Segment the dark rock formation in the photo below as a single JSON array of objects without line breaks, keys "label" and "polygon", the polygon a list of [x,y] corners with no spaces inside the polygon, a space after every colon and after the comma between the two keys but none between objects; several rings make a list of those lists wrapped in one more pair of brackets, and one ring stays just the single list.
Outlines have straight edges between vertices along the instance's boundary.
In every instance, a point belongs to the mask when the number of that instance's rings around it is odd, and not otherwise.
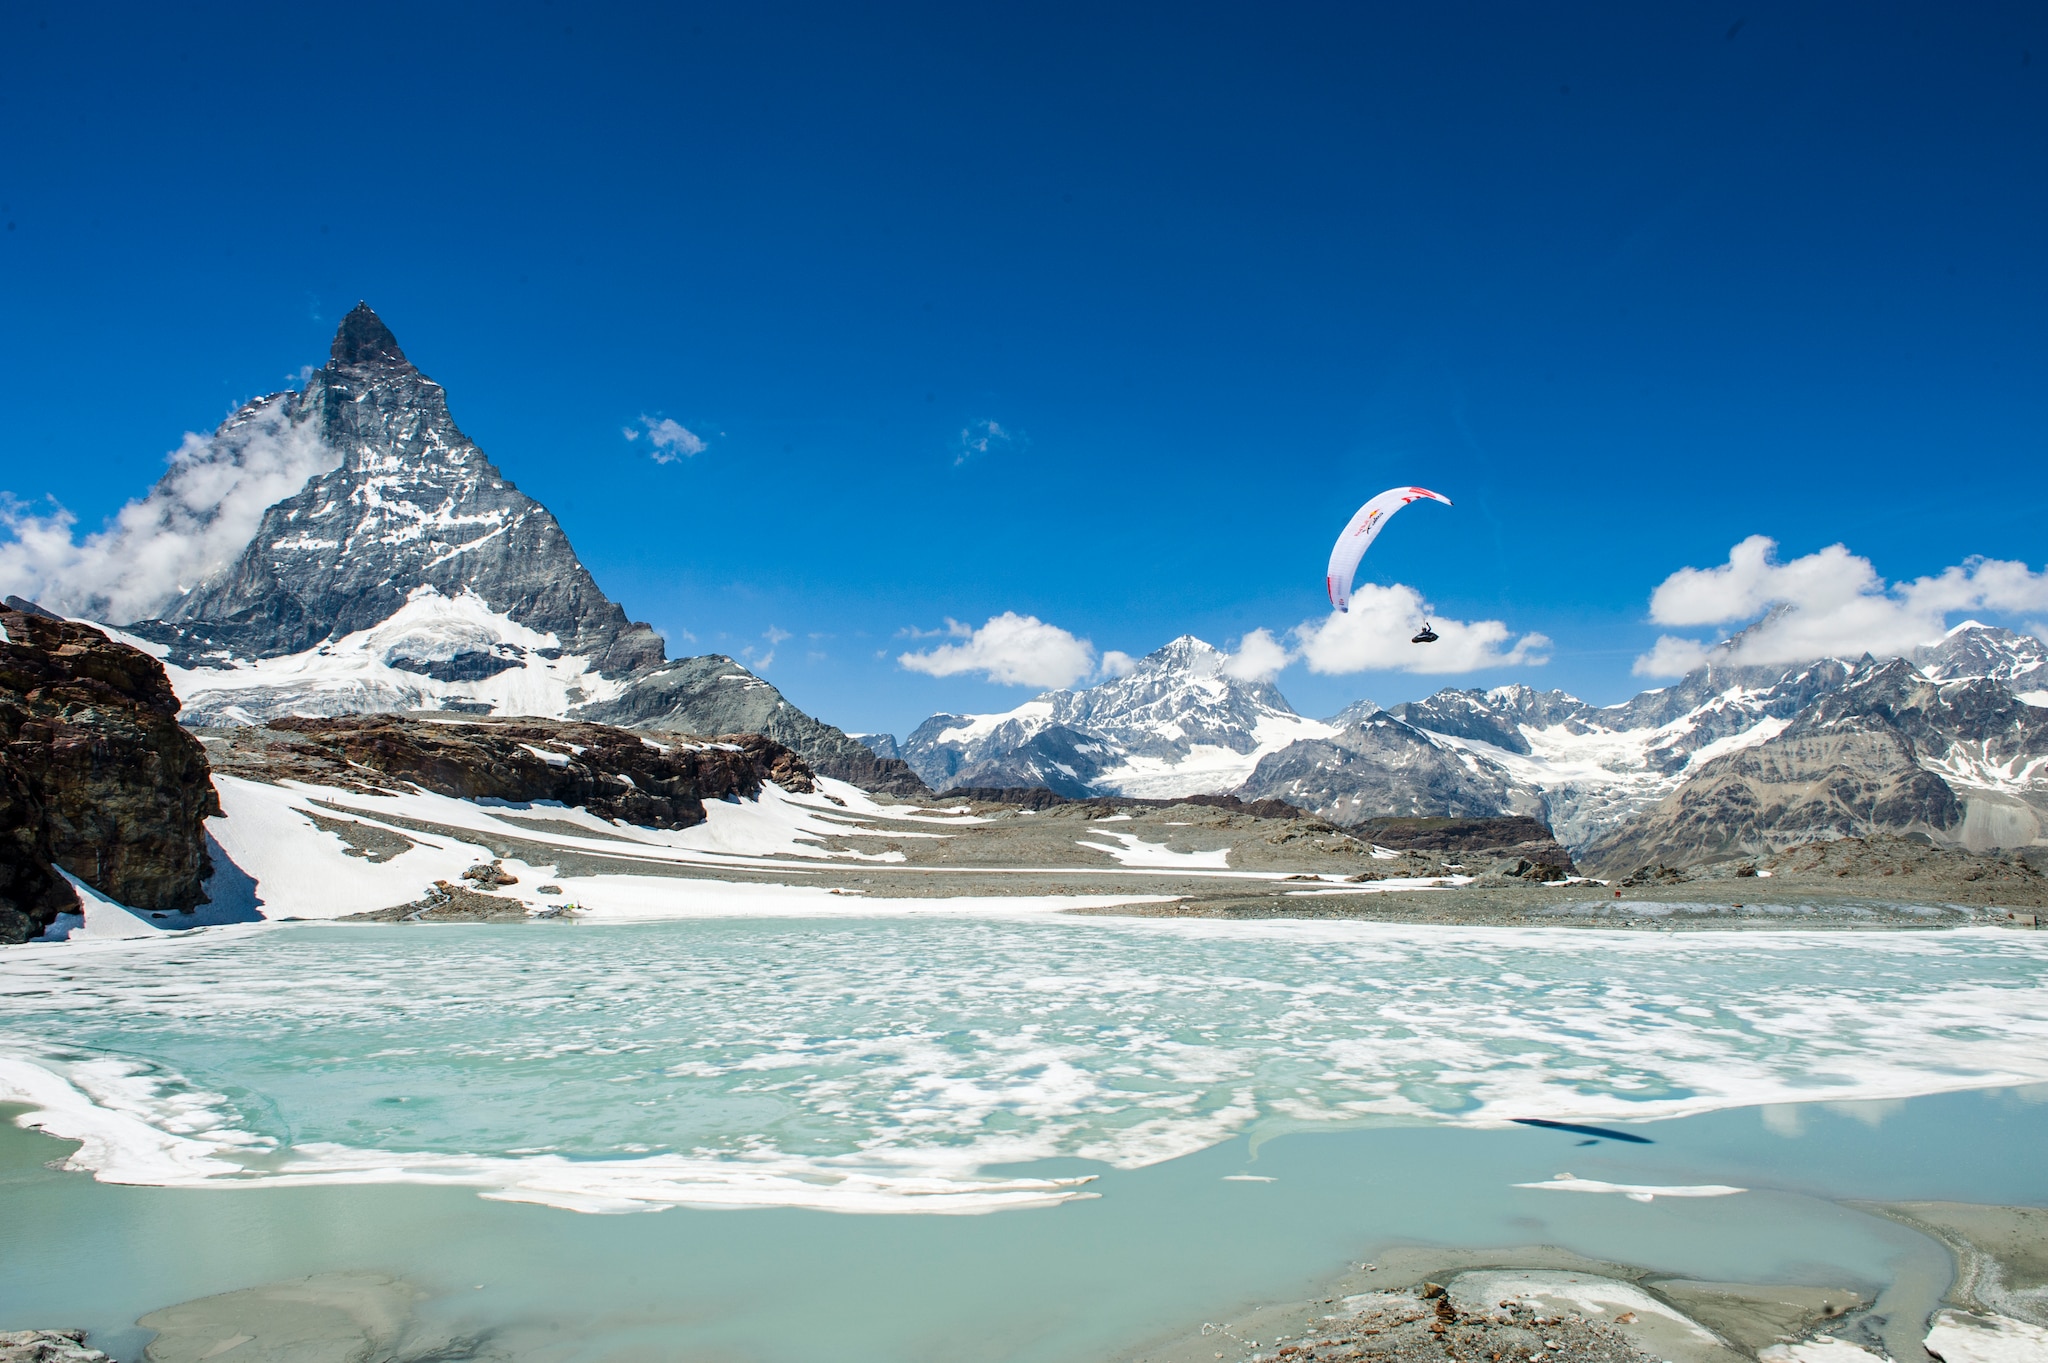
[{"label": "dark rock formation", "polygon": [[[346,915],[339,921],[354,922],[435,923],[490,923],[523,922],[534,916],[522,900],[479,892],[444,880],[436,880],[421,899],[377,910]],[[558,910],[536,915],[545,918],[568,918]]]},{"label": "dark rock formation", "polygon": [[0,943],[36,937],[59,913],[76,909],[77,897],[52,868],[61,868],[119,903],[149,911],[190,910],[204,900],[202,883],[212,869],[205,847],[204,818],[220,813],[202,746],[176,722],[179,704],[158,661],[91,628],[10,607],[0,612],[6,639],[0,643]]},{"label": "dark rock formation", "polygon": [[387,327],[364,305],[357,305],[337,331],[328,365],[314,374],[303,391],[262,398],[228,419],[223,435],[238,425],[281,415],[292,427],[305,427],[341,455],[340,465],[268,510],[252,542],[229,569],[176,600],[160,620],[133,624],[132,631],[172,647],[172,660],[187,666],[233,657],[257,659],[296,653],[389,619],[420,586],[453,598],[468,592],[520,624],[557,635],[565,651],[592,657],[594,670],[615,675],[661,661],[663,648],[650,627],[633,622],[598,589],[551,512],[518,490],[452,422],[443,389],[408,362]]},{"label": "dark rock formation", "polygon": [[288,779],[368,791],[419,789],[456,798],[518,802],[551,801],[587,809],[597,817],[664,829],[686,828],[705,821],[704,801],[757,797],[765,780],[801,794],[815,787],[804,760],[780,744],[754,733],[700,741],[673,735],[653,736],[590,723],[526,719],[484,719],[455,723],[395,715],[276,719],[266,726],[209,732],[214,768],[223,774],[273,782]]},{"label": "dark rock formation", "polygon": [[1484,884],[1510,881],[1550,882],[1577,874],[1572,857],[1540,820],[1528,816],[1472,819],[1434,818],[1378,818],[1351,826],[1355,835],[1387,849],[1434,854],[1446,862],[1458,863],[1479,874]]},{"label": "dark rock formation", "polygon": [[639,673],[618,698],[578,708],[576,719],[665,733],[759,733],[801,754],[814,772],[870,790],[912,798],[928,798],[930,791],[903,760],[881,756],[835,727],[818,721],[787,701],[775,687],[725,655],[706,655],[672,661]]}]

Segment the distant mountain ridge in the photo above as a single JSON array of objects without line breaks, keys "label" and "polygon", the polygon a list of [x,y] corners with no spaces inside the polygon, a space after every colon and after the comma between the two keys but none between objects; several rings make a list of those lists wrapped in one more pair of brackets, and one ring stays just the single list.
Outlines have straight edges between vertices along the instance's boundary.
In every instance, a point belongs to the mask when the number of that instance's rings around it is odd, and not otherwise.
[{"label": "distant mountain ridge", "polygon": [[[1279,799],[1341,824],[1386,817],[1539,817],[1566,846],[1615,864],[1631,855],[1703,857],[1844,831],[1920,831],[1977,848],[2030,844],[2048,824],[2048,762],[2034,763],[2032,722],[2048,713],[2048,646],[2032,637],[1970,621],[1901,661],[1824,659],[1788,668],[1731,662],[1734,649],[1676,682],[1607,707],[1524,685],[1446,690],[1384,709],[1362,700],[1325,721],[1303,719],[1270,683],[1239,683],[1222,674],[1223,653],[1185,635],[1145,659],[1131,675],[1082,690],[1049,692],[1000,715],[934,715],[899,745],[902,754],[935,788],[1045,786],[1067,796],[1229,793],[1246,800]],[[1865,777],[1919,793],[1906,800],[1844,798],[1860,815],[1823,818],[1797,800],[1752,827],[1724,803],[1762,777],[1730,775],[1769,761],[1779,782],[1827,782],[1837,760],[1805,738],[1850,696],[1890,695],[1870,680],[1880,675],[1972,699],[1969,704],[1915,701],[1913,725],[1879,757],[1866,753],[1849,764]],[[895,748],[888,735],[869,735],[863,741]],[[1682,817],[1665,807],[1686,792]]]},{"label": "distant mountain ridge", "polygon": [[328,361],[300,390],[261,397],[230,416],[215,439],[232,441],[257,428],[313,434],[335,452],[335,465],[265,511],[254,537],[230,565],[177,597],[156,619],[126,623],[119,632],[163,659],[191,725],[255,724],[289,715],[326,716],[419,710],[567,718],[706,734],[761,732],[798,751],[819,773],[913,796],[926,792],[905,763],[884,758],[790,704],[772,685],[724,656],[668,660],[660,637],[605,596],[546,507],[520,491],[453,422],[442,387],[416,369],[377,314],[359,303],[337,329]]}]

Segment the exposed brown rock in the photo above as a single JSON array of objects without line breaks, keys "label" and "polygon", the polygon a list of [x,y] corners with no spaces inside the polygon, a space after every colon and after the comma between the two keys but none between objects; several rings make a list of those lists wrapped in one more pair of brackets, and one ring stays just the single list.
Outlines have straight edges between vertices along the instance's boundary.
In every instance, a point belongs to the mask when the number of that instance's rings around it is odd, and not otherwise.
[{"label": "exposed brown rock", "polygon": [[412,715],[381,714],[324,718],[281,718],[265,726],[208,732],[209,746],[217,771],[263,781],[295,780],[365,791],[396,791],[411,787],[457,798],[555,802],[585,808],[599,817],[662,829],[686,828],[704,821],[706,800],[757,797],[765,780],[797,793],[811,792],[816,784],[805,761],[775,741],[753,734],[702,740],[666,734],[658,738],[605,725],[554,720],[473,718],[452,722]]},{"label": "exposed brown rock", "polygon": [[180,706],[158,661],[87,626],[8,606],[0,609],[6,640],[0,643],[0,943],[38,936],[57,914],[76,908],[76,897],[51,868],[59,867],[121,904],[152,911],[189,910],[204,901],[203,882],[212,869],[205,848],[204,818],[220,813],[202,745],[175,721]]}]

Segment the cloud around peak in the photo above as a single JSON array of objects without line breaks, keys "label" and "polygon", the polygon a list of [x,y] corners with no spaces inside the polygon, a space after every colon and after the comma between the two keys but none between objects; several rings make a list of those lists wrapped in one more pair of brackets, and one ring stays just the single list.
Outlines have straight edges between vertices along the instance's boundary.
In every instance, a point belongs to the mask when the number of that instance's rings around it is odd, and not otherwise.
[{"label": "cloud around peak", "polygon": [[1971,611],[2024,615],[2048,613],[2048,572],[2033,572],[2025,563],[1973,557],[1933,575],[1887,584],[1871,562],[1839,543],[1781,563],[1777,542],[1754,534],[1733,546],[1725,563],[1708,568],[1685,567],[1671,574],[1651,593],[1650,618],[1654,623],[1681,628],[1756,622],[1726,643],[1667,633],[1633,663],[1633,672],[1645,676],[1677,676],[1714,659],[1743,664],[1793,663],[1828,656],[1900,656],[1941,637],[1952,614]]},{"label": "cloud around peak", "polygon": [[118,625],[154,617],[175,597],[231,563],[254,537],[266,508],[296,493],[311,477],[339,466],[341,455],[318,438],[310,424],[292,424],[284,401],[273,398],[210,437],[191,432],[167,458],[168,470],[148,495],[129,502],[100,530],[75,539],[76,516],[60,505],[43,515],[0,493],[0,524],[14,539],[0,545],[0,588],[35,600],[52,609]]}]

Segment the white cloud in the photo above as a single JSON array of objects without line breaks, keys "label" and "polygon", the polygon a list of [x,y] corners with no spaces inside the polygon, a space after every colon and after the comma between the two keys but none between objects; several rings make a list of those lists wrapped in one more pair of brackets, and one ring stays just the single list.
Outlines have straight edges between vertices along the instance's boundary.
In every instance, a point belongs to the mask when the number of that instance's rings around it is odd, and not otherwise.
[{"label": "white cloud", "polygon": [[[1551,641],[1539,633],[1527,633],[1515,640],[1505,623],[1495,620],[1468,622],[1429,616],[1422,596],[1406,584],[1366,584],[1356,587],[1348,613],[1332,612],[1326,620],[1306,622],[1294,630],[1300,655],[1314,673],[1335,674],[1385,670],[1427,674],[1448,674],[1546,662]],[[1426,618],[1440,638],[1432,644],[1413,644],[1411,638]]]},{"label": "white cloud", "polygon": [[742,657],[755,671],[764,671],[773,666],[776,656],[776,649],[782,643],[794,637],[791,633],[771,625],[762,635],[769,643],[764,652],[751,645],[742,650]]},{"label": "white cloud", "polygon": [[976,672],[999,684],[1054,688],[1072,685],[1096,670],[1096,654],[1092,643],[1034,617],[1004,611],[976,629],[948,619],[946,632],[964,640],[922,652],[900,654],[898,661],[905,669],[942,677]]},{"label": "white cloud", "polygon": [[1224,676],[1243,681],[1271,681],[1291,660],[1291,652],[1267,630],[1260,628],[1252,631],[1242,638],[1237,652],[1226,659],[1220,668]]},{"label": "white cloud", "polygon": [[[1825,656],[1900,655],[1941,637],[1952,614],[1973,611],[2028,615],[2048,611],[2048,572],[2035,572],[2019,562],[1972,558],[1932,576],[1888,584],[1868,560],[1837,544],[1781,564],[1775,540],[1756,534],[1733,546],[1727,562],[1709,569],[1684,568],[1670,575],[1651,595],[1650,616],[1656,623],[1681,627],[1731,624],[1764,617],[1739,635],[1732,649],[1721,655],[1730,661],[1753,664],[1791,663]],[[1667,634],[1633,665],[1637,675],[1678,676],[1707,660],[1710,642]]]},{"label": "white cloud", "polygon": [[1693,639],[1663,634],[1650,651],[1634,660],[1632,671],[1636,676],[1667,677],[1682,676],[1707,662],[1712,651],[1709,646]]},{"label": "white cloud", "polygon": [[293,425],[283,412],[283,396],[257,406],[250,416],[213,437],[189,433],[167,459],[169,470],[146,496],[130,502],[102,529],[78,540],[72,536],[77,517],[61,506],[42,516],[0,493],[0,524],[15,537],[0,546],[0,589],[36,600],[53,610],[119,624],[153,617],[178,595],[232,562],[253,538],[266,508],[298,491],[311,477],[339,466],[341,455],[319,439],[310,425]]},{"label": "white cloud", "polygon": [[[667,464],[702,452],[709,447],[704,440],[671,418],[655,418],[643,415],[640,419],[652,447],[650,456],[656,463]],[[630,442],[641,438],[643,432],[628,426],[622,432]]]},{"label": "white cloud", "polygon": [[1101,675],[1106,678],[1116,678],[1126,676],[1135,670],[1138,660],[1128,653],[1116,650],[1107,650],[1102,654],[1099,669]]},{"label": "white cloud", "polygon": [[1022,433],[1007,430],[995,420],[985,419],[971,422],[959,432],[956,443],[956,467],[974,458],[995,452],[1000,453],[1019,447],[1026,442]]}]

